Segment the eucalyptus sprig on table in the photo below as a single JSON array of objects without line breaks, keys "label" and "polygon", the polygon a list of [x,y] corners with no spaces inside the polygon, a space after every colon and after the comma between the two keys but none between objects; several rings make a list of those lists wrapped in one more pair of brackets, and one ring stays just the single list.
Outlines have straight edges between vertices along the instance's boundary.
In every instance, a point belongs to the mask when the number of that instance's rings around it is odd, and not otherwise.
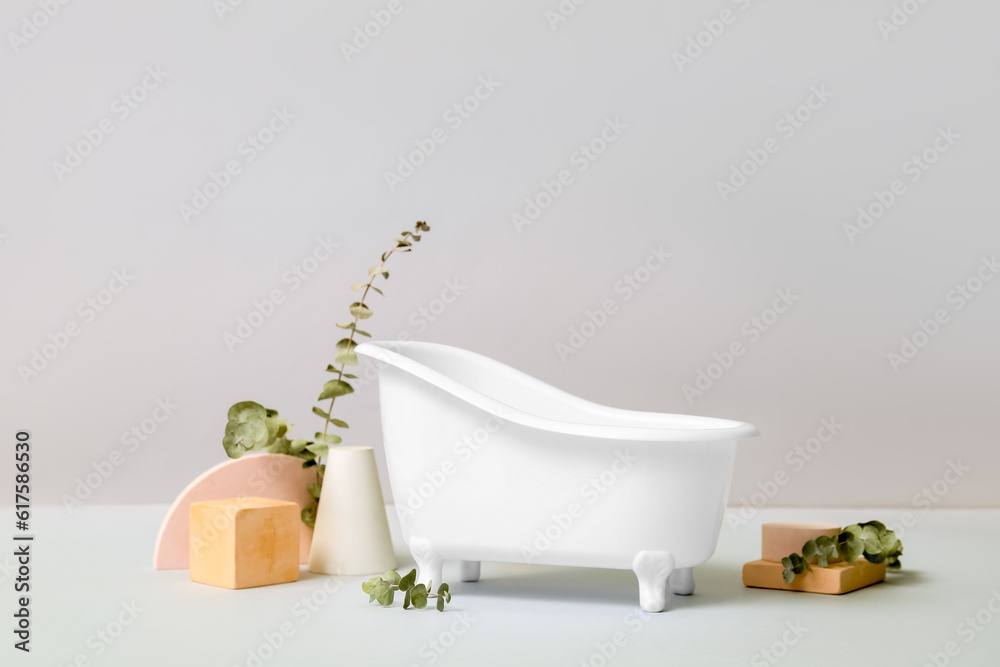
[{"label": "eucalyptus sprig on table", "polygon": [[827,567],[831,559],[838,558],[846,562],[851,562],[862,556],[868,561],[876,564],[884,562],[889,569],[899,569],[901,565],[899,558],[903,551],[903,546],[892,530],[888,530],[885,525],[877,521],[870,521],[846,526],[836,537],[822,536],[808,541],[803,545],[801,554],[794,553],[782,559],[784,582],[791,584],[796,576],[806,571],[813,571],[809,561],[814,561],[821,568]]},{"label": "eucalyptus sprig on table", "polygon": [[381,255],[379,263],[369,268],[367,282],[352,284],[352,290],[361,292],[359,299],[348,306],[354,320],[336,324],[339,328],[349,330],[350,334],[338,341],[335,347],[334,363],[327,366],[326,370],[337,375],[325,383],[317,400],[331,399],[328,407],[313,406],[312,412],[324,420],[323,432],[316,432],[313,438],[288,439],[287,433],[293,426],[279,417],[279,412],[252,401],[245,401],[234,404],[229,410],[223,445],[228,457],[235,459],[247,452],[262,451],[291,455],[303,459],[303,468],[316,467],[316,481],[306,487],[314,501],[301,512],[302,521],[310,527],[314,525],[326,467],[321,460],[329,454],[329,447],[340,444],[343,440],[340,436],[329,433],[330,426],[345,429],[349,428],[348,423],[331,415],[337,398],[354,392],[354,388],[347,380],[357,379],[356,375],[346,372],[346,367],[360,364],[354,349],[359,345],[355,340],[356,335],[371,337],[370,333],[357,328],[360,321],[370,318],[375,311],[365,302],[371,290],[384,296],[383,291],[374,285],[377,278],[388,279],[389,274],[384,265],[395,253],[411,252],[414,244],[421,240],[421,234],[431,230],[427,223],[419,220],[411,231],[405,231],[395,240],[392,248]]},{"label": "eucalyptus sprig on table", "polygon": [[400,576],[398,572],[391,570],[373,578],[362,584],[362,590],[370,596],[369,602],[376,601],[383,606],[389,606],[393,604],[395,591],[404,592],[403,608],[407,609],[411,604],[418,609],[426,608],[429,598],[436,598],[436,608],[440,611],[444,611],[446,602],[451,602],[451,596],[447,582],[440,584],[436,593],[431,593],[432,583],[425,584],[415,584],[417,570],[413,569],[406,576]]}]

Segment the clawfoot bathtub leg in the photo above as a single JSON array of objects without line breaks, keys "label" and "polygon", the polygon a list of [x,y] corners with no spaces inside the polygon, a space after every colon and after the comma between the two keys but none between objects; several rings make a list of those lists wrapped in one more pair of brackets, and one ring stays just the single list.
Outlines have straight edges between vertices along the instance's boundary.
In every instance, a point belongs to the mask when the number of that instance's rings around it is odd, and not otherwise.
[{"label": "clawfoot bathtub leg", "polygon": [[633,569],[639,582],[640,600],[640,607],[647,612],[661,612],[666,604],[667,580],[674,568],[674,557],[667,551],[641,551],[635,558],[633,562]]},{"label": "clawfoot bathtub leg", "polygon": [[460,580],[463,582],[477,582],[480,577],[480,561],[460,561]]},{"label": "clawfoot bathtub leg", "polygon": [[442,580],[443,559],[433,548],[430,542],[423,538],[411,538],[408,546],[417,566],[418,571],[417,582],[422,583],[434,582],[440,584]]},{"label": "clawfoot bathtub leg", "polygon": [[669,584],[672,593],[678,595],[691,595],[695,589],[695,583],[692,568],[678,568],[673,571],[669,578]]}]

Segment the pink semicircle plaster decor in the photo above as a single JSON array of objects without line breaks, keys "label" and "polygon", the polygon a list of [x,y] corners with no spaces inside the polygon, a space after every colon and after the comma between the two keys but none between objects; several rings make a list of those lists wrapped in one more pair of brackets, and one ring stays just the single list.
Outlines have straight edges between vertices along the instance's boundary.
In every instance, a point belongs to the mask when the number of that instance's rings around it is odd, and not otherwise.
[{"label": "pink semicircle plaster decor", "polygon": [[[260,497],[297,502],[302,508],[312,502],[306,485],[317,480],[315,470],[302,468],[302,459],[282,454],[258,453],[221,463],[200,475],[183,490],[173,503],[161,525],[154,552],[154,568],[158,570],[189,569],[189,529],[190,505],[194,502],[241,497]],[[301,523],[300,544],[300,563],[308,563],[313,530]]]}]

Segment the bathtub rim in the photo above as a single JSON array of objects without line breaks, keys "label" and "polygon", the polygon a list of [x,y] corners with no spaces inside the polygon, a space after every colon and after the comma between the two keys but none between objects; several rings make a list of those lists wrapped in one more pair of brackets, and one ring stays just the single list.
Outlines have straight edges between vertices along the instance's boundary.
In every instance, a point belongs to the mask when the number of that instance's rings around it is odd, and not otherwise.
[{"label": "bathtub rim", "polygon": [[530,428],[572,436],[624,441],[669,442],[712,442],[740,440],[759,436],[758,429],[749,423],[710,417],[696,417],[704,420],[731,424],[723,427],[688,428],[660,427],[645,425],[630,426],[561,421],[542,416],[511,406],[468,386],[391,348],[430,347],[447,350],[451,354],[478,357],[507,368],[580,404],[608,414],[619,414],[624,417],[630,414],[662,417],[665,421],[677,416],[692,417],[688,415],[644,412],[616,408],[592,402],[559,389],[492,358],[458,347],[436,343],[413,341],[368,341],[355,347],[356,353],[406,372],[506,422],[512,422]]}]

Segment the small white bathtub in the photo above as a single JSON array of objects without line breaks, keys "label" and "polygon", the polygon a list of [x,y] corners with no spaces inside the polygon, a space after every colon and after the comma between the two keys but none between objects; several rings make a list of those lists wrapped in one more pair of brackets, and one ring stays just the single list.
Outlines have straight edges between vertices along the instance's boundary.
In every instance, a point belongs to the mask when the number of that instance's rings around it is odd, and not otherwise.
[{"label": "small white bathtub", "polygon": [[633,570],[638,578],[641,608],[652,613],[664,610],[668,583],[676,595],[694,591],[692,568],[708,560],[715,548],[727,499],[737,440],[759,435],[752,425],[723,419],[622,410],[599,405],[568,394],[490,358],[450,346],[413,342],[370,342],[357,346],[357,353],[378,361],[383,429],[390,481],[405,540],[418,566],[420,580],[440,582],[444,559],[460,560],[462,581],[478,580],[480,560]]}]

